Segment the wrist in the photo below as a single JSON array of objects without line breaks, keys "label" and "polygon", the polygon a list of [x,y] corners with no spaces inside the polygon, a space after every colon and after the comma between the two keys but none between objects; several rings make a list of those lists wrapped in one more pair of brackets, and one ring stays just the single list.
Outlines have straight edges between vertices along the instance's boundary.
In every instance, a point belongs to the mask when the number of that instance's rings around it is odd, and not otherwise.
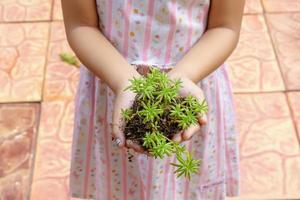
[{"label": "wrist", "polygon": [[133,70],[128,71],[130,72],[125,72],[123,76],[119,78],[117,86],[115,90],[115,93],[119,93],[124,91],[126,87],[127,88],[130,84],[130,80],[134,78],[135,77],[139,77],[141,76],[137,71],[133,69]]},{"label": "wrist", "polygon": [[174,79],[179,78],[186,78],[186,76],[183,72],[179,70],[175,67],[174,68],[170,70],[167,74],[170,78],[176,78]]},{"label": "wrist", "polygon": [[181,67],[182,68],[176,67],[170,71],[169,72],[168,74],[172,77],[179,77],[187,79],[195,83],[195,84],[199,82],[199,80],[198,76],[195,76],[196,72],[192,72],[185,69],[187,68]]}]

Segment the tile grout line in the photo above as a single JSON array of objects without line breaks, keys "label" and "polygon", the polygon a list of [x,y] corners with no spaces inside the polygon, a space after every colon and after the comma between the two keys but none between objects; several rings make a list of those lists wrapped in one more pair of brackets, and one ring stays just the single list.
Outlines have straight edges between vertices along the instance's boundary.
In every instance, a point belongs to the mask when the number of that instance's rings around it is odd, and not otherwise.
[{"label": "tile grout line", "polygon": [[[39,129],[40,129],[42,109],[42,103],[44,99],[44,91],[46,76],[48,60],[48,54],[50,46],[50,41],[52,26],[52,19],[54,7],[54,0],[52,0],[51,5],[51,10],[49,23],[48,28],[49,28],[48,31],[47,45],[45,55],[45,60],[43,74],[43,78],[41,86],[41,98],[39,104],[39,110],[36,131],[36,135],[34,144],[32,150],[33,157],[32,158],[32,166],[29,180],[28,193],[28,200],[30,200],[31,199],[32,189],[33,180],[35,168],[35,164],[37,149],[38,140],[40,132]],[[33,22],[36,23],[38,22]]]},{"label": "tile grout line", "polygon": [[262,7],[263,11],[262,15],[263,14],[279,14],[294,13],[299,13],[300,11],[300,10],[296,11],[267,11],[267,9],[264,3],[263,4],[264,0],[259,0],[260,3]]},{"label": "tile grout line", "polygon": [[54,11],[54,4],[55,0],[52,0],[51,5],[50,18],[51,23],[53,21]]},{"label": "tile grout line", "polygon": [[300,13],[300,9],[299,11],[264,11],[264,14],[287,14],[292,13],[290,14]]},{"label": "tile grout line", "polygon": [[47,68],[49,60],[49,53],[50,49],[51,35],[52,28],[52,24],[51,21],[49,25],[48,36],[47,41],[48,41],[46,49],[45,61],[43,73],[43,78],[41,92],[41,102],[43,102],[44,98],[44,92],[46,81],[47,75],[46,77]]},{"label": "tile grout line", "polygon": [[48,20],[36,20],[20,21],[0,21],[0,24],[18,24],[22,23],[23,24],[38,23],[44,23],[59,22],[63,22],[63,19],[50,19]]},{"label": "tile grout line", "polygon": [[[296,117],[294,112],[291,107],[291,102],[289,97],[287,93],[286,92],[285,96],[288,106],[290,115],[292,119],[293,124],[296,134],[296,138],[298,139],[298,143],[299,147],[300,147],[300,130],[297,129]],[[299,149],[299,154],[300,152],[300,148]]]},{"label": "tile grout line", "polygon": [[267,30],[267,33],[270,39],[270,40],[274,54],[275,58],[276,61],[279,69],[280,75],[283,81],[284,85],[284,91],[287,91],[287,84],[285,79],[284,76],[281,66],[281,63],[280,63],[278,54],[275,46],[275,42],[272,36],[269,24],[267,18],[266,19],[266,14],[263,14],[263,18],[265,22]]},{"label": "tile grout line", "polygon": [[252,15],[267,14],[280,14],[295,13],[300,13],[300,10],[292,11],[267,11],[267,9],[264,3],[263,3],[264,1],[262,0],[260,0],[258,1],[262,9],[262,12],[258,12],[254,11],[255,12],[248,12],[243,14],[246,15]]},{"label": "tile grout line", "polygon": [[[266,11],[258,12],[252,12],[244,13],[243,16],[248,16],[259,15],[272,14],[276,15],[285,14],[291,14],[289,13],[293,14],[297,14],[298,13],[299,15],[300,11],[299,9],[299,11],[295,11],[291,12],[290,11],[282,12],[264,12]],[[59,21],[58,19],[57,21]]]},{"label": "tile grout line", "polygon": [[51,3],[51,8],[49,12],[50,12],[49,19],[37,20],[28,20],[12,21],[0,21],[0,24],[13,24],[18,23],[16,24],[21,23],[41,23],[52,22],[53,20],[54,4],[54,0],[52,0]]},{"label": "tile grout line", "polygon": [[31,155],[33,155],[32,158],[32,163],[29,177],[28,193],[27,195],[28,199],[29,200],[31,199],[32,186],[33,180],[34,171],[35,167],[36,151],[38,140],[40,126],[40,122],[42,109],[41,102],[38,103],[38,105],[39,109],[37,113],[36,126],[36,132],[33,144],[32,143]]},{"label": "tile grout line", "polygon": [[271,44],[275,57],[275,59],[277,63],[280,73],[282,79],[284,84],[284,91],[288,91],[286,82],[281,66],[281,62],[280,64],[278,53],[275,46],[275,42],[273,38],[271,33],[270,28],[266,15],[268,13],[265,13],[262,15],[265,22],[266,27],[268,36],[269,36]]},{"label": "tile grout line", "polygon": [[300,92],[300,90],[276,90],[274,91],[252,91],[238,92],[234,92],[232,93],[240,95],[247,94],[263,94],[261,93],[268,94],[281,93],[285,93],[283,94],[287,93],[296,92]]},{"label": "tile grout line", "polygon": [[45,60],[45,64],[43,72],[43,79],[41,95],[41,102],[43,102],[44,98],[44,92],[46,81],[47,75],[46,77],[47,68],[49,60],[49,55],[50,47],[52,26],[53,15],[54,7],[54,0],[52,0],[51,6],[50,21],[48,33],[48,37],[47,39],[48,41],[46,51]]},{"label": "tile grout line", "polygon": [[11,104],[29,104],[40,103],[41,101],[40,100],[36,101],[32,100],[34,101],[18,101],[8,102],[10,101],[6,102],[0,102],[0,105]]},{"label": "tile grout line", "polygon": [[275,46],[275,41],[272,36],[269,24],[267,19],[266,14],[271,14],[269,13],[265,13],[264,12],[263,17],[265,21],[268,34],[270,38],[272,47],[275,55],[276,61],[278,65],[282,80],[284,81],[285,91],[283,92],[285,96],[288,105],[289,113],[289,114],[293,123],[293,126],[296,133],[296,137],[298,141],[298,145],[300,145],[300,137],[297,128],[294,114],[293,113],[293,109],[292,111],[290,100],[289,102],[288,94],[289,90],[287,89],[288,87],[287,82],[285,79],[284,74],[282,69],[282,65],[280,62],[278,54],[278,51]]},{"label": "tile grout line", "polygon": [[21,21],[0,21],[0,24],[18,24],[23,23],[21,24],[34,23],[48,23],[52,21],[51,19],[47,20],[35,20]]},{"label": "tile grout line", "polygon": [[259,0],[259,2],[262,8],[262,14],[264,15],[266,13],[266,9],[264,5],[263,0]]}]

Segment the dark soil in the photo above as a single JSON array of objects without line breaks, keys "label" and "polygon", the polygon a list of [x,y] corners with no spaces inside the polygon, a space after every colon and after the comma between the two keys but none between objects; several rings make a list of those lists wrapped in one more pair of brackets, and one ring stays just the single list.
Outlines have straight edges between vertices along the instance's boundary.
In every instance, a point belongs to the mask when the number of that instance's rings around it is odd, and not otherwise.
[{"label": "dark soil", "polygon": [[[137,115],[135,115],[130,121],[125,124],[124,131],[126,139],[129,139],[138,144],[139,144],[141,147],[143,143],[143,139],[146,133],[146,132],[151,131],[151,128],[148,123],[143,123],[143,118],[142,118]],[[162,116],[158,122],[159,130],[160,132],[164,134],[167,138],[172,139],[174,135],[180,131],[182,129],[178,126],[178,122],[171,118],[170,113],[170,109],[167,107],[162,115]],[[134,102],[132,107],[133,113],[135,113],[139,110],[142,110],[142,107],[140,101],[136,99]],[[179,102],[184,100],[184,98],[178,98]]]}]

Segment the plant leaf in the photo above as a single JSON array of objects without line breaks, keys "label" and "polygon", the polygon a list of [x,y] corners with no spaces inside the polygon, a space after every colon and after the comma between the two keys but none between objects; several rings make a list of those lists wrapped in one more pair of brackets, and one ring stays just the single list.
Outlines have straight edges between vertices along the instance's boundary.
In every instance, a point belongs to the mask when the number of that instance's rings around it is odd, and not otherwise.
[{"label": "plant leaf", "polygon": [[74,56],[69,53],[60,53],[59,55],[61,60],[64,62],[65,62],[76,67],[79,67],[79,64],[77,60],[76,56]]}]

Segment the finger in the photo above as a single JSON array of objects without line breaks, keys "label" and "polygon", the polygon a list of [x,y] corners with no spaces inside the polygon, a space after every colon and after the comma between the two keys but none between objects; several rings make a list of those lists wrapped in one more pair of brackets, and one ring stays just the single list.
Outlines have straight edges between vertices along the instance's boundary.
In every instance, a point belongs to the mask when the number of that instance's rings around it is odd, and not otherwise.
[{"label": "finger", "polygon": [[190,91],[190,95],[194,96],[199,102],[203,102],[201,101],[206,100],[204,93],[201,88],[199,88],[196,84],[194,88],[193,86],[193,89]]},{"label": "finger", "polygon": [[196,84],[190,80],[186,79],[182,80],[185,82],[182,84],[188,87],[188,90],[180,90],[180,95],[184,97],[189,96],[187,95],[191,95],[195,97],[201,102],[205,99],[205,96],[203,90]]},{"label": "finger", "polygon": [[120,141],[118,145],[120,147],[124,147],[125,145],[125,138],[124,134],[122,130],[123,126],[121,122],[120,123],[121,119],[117,117],[115,117],[113,118],[112,129],[112,137],[115,139],[119,139]]},{"label": "finger", "polygon": [[117,144],[119,147],[123,147],[125,146],[124,142],[125,138],[123,133],[120,130],[119,124],[117,124],[113,123],[112,126],[112,138],[115,140],[119,139],[119,143]]},{"label": "finger", "polygon": [[180,143],[182,140],[182,135],[183,131],[178,132],[180,133],[175,134],[172,138],[173,141],[178,142]]},{"label": "finger", "polygon": [[201,116],[199,113],[198,118],[198,122],[200,126],[203,126],[207,124],[207,116],[205,114]]},{"label": "finger", "polygon": [[187,129],[187,130],[183,132],[182,137],[183,141],[185,141],[191,139],[194,134],[198,131],[200,131],[200,125],[198,124],[194,125],[193,125]]},{"label": "finger", "polygon": [[112,136],[113,140],[117,140],[119,141],[116,145],[119,147],[125,147],[125,143],[124,142],[125,138],[123,134],[124,133],[119,132],[115,130],[112,132]]},{"label": "finger", "polygon": [[134,98],[133,94],[122,93],[122,94],[117,95],[116,99],[115,97],[114,105],[112,129],[112,134],[113,138],[117,138],[121,141],[119,145],[120,147],[124,147],[125,145],[125,137],[123,132],[124,124],[125,126],[124,121],[122,117],[122,109],[130,108],[133,102],[128,100],[129,99],[134,99]]},{"label": "finger", "polygon": [[135,143],[131,140],[126,140],[126,147],[129,148],[130,148],[139,153],[143,153],[146,154],[149,152],[147,152],[139,145]]}]

